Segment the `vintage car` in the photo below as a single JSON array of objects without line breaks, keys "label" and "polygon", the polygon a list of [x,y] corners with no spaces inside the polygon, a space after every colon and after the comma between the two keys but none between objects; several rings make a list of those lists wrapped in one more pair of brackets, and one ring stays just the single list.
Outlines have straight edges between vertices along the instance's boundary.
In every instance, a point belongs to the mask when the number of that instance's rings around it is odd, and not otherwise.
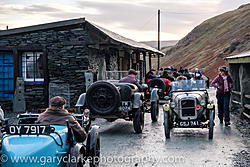
[{"label": "vintage car", "polygon": [[164,117],[164,123],[165,137],[170,139],[170,130],[173,128],[209,128],[209,139],[213,139],[213,132],[215,112],[215,107],[213,101],[209,100],[209,96],[206,88],[206,84],[204,80],[181,80],[172,82],[172,89],[170,93],[170,97],[167,97],[167,103],[163,105]]},{"label": "vintage car", "polygon": [[18,116],[18,123],[14,125],[8,124],[7,120],[1,122],[1,129],[2,133],[1,144],[1,167],[23,167],[30,166],[35,167],[46,166],[50,167],[63,166],[72,167],[85,166],[88,161],[91,167],[99,166],[99,161],[98,161],[100,154],[100,141],[99,134],[96,127],[91,127],[87,114],[76,114],[74,115],[79,123],[84,127],[88,135],[86,140],[82,143],[77,143],[75,140],[74,134],[72,129],[69,125],[67,121],[65,126],[57,125],[46,125],[34,124],[40,114],[23,113]]},{"label": "vintage car", "polygon": [[[87,92],[80,95],[76,105],[77,107],[89,109],[91,119],[99,118],[103,118],[111,122],[117,119],[124,119],[128,121],[133,121],[133,126],[136,133],[141,133],[144,127],[144,113],[151,109],[146,106],[143,94],[144,93],[139,91],[137,86],[133,84],[129,83],[120,83],[113,81],[112,82],[108,81],[96,81],[88,88]],[[158,118],[158,111],[159,107],[156,107],[153,114],[154,120]],[[152,96],[152,103],[157,101],[157,95]],[[148,89],[145,86],[144,89]]]},{"label": "vintage car", "polygon": [[164,97],[168,96],[169,93],[171,88],[171,81],[167,80],[169,79],[161,78],[156,78],[152,79],[148,79],[146,82],[148,86],[148,90],[146,91],[145,98],[148,99],[150,98],[151,92],[153,89],[157,89],[157,93],[159,97],[160,100],[164,100]]}]

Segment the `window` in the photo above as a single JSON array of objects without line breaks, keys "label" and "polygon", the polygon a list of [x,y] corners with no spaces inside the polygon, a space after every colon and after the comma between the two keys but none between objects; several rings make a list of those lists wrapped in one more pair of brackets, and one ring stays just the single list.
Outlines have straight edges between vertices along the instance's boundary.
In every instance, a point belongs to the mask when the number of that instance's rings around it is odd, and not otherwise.
[{"label": "window", "polygon": [[24,80],[25,81],[36,82],[40,82],[44,81],[44,76],[42,62],[42,52],[26,52],[22,54],[22,72]]}]

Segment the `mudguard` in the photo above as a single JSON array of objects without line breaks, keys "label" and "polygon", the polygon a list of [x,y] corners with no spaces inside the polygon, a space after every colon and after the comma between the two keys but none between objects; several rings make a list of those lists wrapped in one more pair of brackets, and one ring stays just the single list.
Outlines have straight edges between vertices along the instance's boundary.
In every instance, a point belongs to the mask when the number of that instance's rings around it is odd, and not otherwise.
[{"label": "mudguard", "polygon": [[84,106],[85,105],[86,93],[82,93],[79,97],[75,106],[78,107]]},{"label": "mudguard", "polygon": [[155,102],[159,99],[158,94],[158,90],[159,89],[155,88],[151,91],[150,102]]},{"label": "mudguard", "polygon": [[91,156],[91,150],[95,150],[96,140],[97,137],[98,139],[99,134],[97,130],[99,128],[94,126],[92,127],[91,128],[88,135],[87,140],[86,149],[86,153],[87,157]]},{"label": "mudguard", "polygon": [[172,116],[172,112],[169,102],[168,103],[163,105],[163,110],[164,112],[168,112],[170,116]]},{"label": "mudguard", "polygon": [[135,93],[134,92],[133,99],[133,108],[136,109],[140,107],[141,105],[141,95],[142,97],[141,93],[137,93],[139,92]]}]

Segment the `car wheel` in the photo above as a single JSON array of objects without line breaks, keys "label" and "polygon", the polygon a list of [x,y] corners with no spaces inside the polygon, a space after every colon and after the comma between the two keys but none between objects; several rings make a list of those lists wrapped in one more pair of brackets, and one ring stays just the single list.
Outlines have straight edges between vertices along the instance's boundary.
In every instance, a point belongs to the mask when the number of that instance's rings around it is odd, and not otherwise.
[{"label": "car wheel", "polygon": [[117,86],[119,87],[119,91],[121,96],[122,101],[130,101],[131,100],[132,92],[131,88],[127,85],[118,85],[120,86],[116,85]]},{"label": "car wheel", "polygon": [[142,112],[140,108],[138,108],[135,113],[134,116],[133,123],[134,129],[136,133],[142,133],[142,131],[144,127],[144,112]]},{"label": "car wheel", "polygon": [[87,106],[90,110],[90,113],[93,114],[104,115],[108,115],[112,114],[116,111],[120,104],[121,98],[119,91],[115,85],[111,83],[104,81],[98,81],[94,83],[88,88],[86,95],[86,102]]},{"label": "car wheel", "polygon": [[162,96],[163,96],[163,92],[166,90],[166,86],[163,80],[162,80],[158,78],[153,78],[155,79],[150,80],[148,84],[148,87],[151,88],[157,87],[158,88],[162,90],[161,95]]},{"label": "car wheel", "polygon": [[214,110],[210,110],[209,113],[209,139],[213,139],[213,135],[214,123]]},{"label": "car wheel", "polygon": [[94,130],[93,133],[89,133],[87,140],[86,147],[87,157],[86,157],[89,161],[89,166],[92,167],[97,167],[99,166],[100,154],[100,138],[99,133]]},{"label": "car wheel", "polygon": [[152,122],[156,122],[158,120],[159,112],[159,101],[155,101],[157,102],[152,102],[151,105],[151,116]]},{"label": "car wheel", "polygon": [[[71,167],[82,166],[78,164],[80,163],[78,162],[81,162],[81,160],[79,161],[80,156],[79,152],[79,148],[75,145],[76,146],[72,146],[69,151],[68,162],[66,165],[66,167]],[[75,161],[75,158],[77,158],[77,161]],[[71,158],[73,159],[70,159]]]},{"label": "car wheel", "polygon": [[164,126],[165,136],[166,138],[170,138],[170,129],[169,122],[170,124],[169,117],[169,113],[165,111],[164,112]]}]

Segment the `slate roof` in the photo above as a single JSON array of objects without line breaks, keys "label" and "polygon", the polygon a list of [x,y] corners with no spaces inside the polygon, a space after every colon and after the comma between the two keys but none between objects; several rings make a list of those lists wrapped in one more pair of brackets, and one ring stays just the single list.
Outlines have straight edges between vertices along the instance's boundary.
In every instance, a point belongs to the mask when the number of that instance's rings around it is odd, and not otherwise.
[{"label": "slate roof", "polygon": [[239,54],[232,56],[227,57],[224,59],[234,59],[241,58],[250,57],[250,49],[249,51],[243,52]]},{"label": "slate roof", "polygon": [[163,55],[166,55],[162,52],[161,52],[154,48],[147,45],[122,36],[109,30],[108,30],[97,25],[85,20],[85,18],[77,18],[79,19],[74,19],[61,21],[43,24],[36,25],[24,27],[5,30],[0,31],[0,37],[3,36],[13,35],[22,33],[26,33],[34,31],[39,31],[43,30],[50,29],[67,26],[76,25],[88,22],[90,24],[97,28],[98,30],[102,32],[108,36],[112,39],[118,42],[131,46],[131,47],[141,49],[155,53]]}]

